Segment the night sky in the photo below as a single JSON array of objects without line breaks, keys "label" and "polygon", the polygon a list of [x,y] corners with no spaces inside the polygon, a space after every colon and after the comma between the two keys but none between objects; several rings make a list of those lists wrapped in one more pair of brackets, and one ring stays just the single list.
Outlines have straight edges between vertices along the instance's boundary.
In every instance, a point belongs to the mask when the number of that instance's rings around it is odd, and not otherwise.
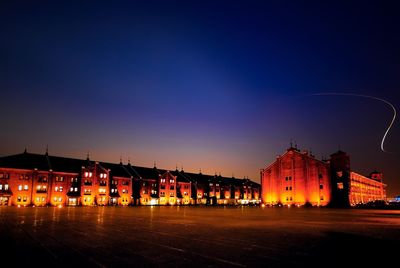
[{"label": "night sky", "polygon": [[[389,106],[375,100],[349,96],[312,96],[315,92],[338,92],[370,95],[388,100],[400,110],[400,9],[388,1],[328,3],[295,1],[111,1],[107,3],[97,1],[72,3],[57,1],[0,1],[0,82],[1,94],[0,117],[0,155],[21,153],[26,146],[29,152],[44,153],[48,143],[49,154],[84,158],[89,150],[91,158],[102,161],[119,162],[120,155],[125,163],[130,159],[134,165],[152,166],[155,160],[159,168],[173,169],[177,166],[187,171],[208,173],[250,178],[259,181],[259,171],[287,149],[292,138],[301,149],[311,149],[317,158],[326,157],[340,148],[350,154],[352,169],[366,175],[374,169],[383,170],[389,197],[400,193],[400,154],[390,154],[380,151],[380,142],[393,115]],[[385,149],[400,152],[400,125],[397,121],[387,136]]]}]

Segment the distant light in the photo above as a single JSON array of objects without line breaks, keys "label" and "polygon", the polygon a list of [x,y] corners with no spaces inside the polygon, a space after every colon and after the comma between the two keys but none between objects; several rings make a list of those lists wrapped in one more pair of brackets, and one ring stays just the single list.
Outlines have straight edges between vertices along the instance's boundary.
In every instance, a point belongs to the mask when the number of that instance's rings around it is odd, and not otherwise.
[{"label": "distant light", "polygon": [[264,208],[265,208],[265,204],[262,204],[261,207]]},{"label": "distant light", "polygon": [[60,204],[59,203],[58,208],[62,208],[62,205]]},{"label": "distant light", "polygon": [[18,205],[18,209],[19,208],[22,206]]}]

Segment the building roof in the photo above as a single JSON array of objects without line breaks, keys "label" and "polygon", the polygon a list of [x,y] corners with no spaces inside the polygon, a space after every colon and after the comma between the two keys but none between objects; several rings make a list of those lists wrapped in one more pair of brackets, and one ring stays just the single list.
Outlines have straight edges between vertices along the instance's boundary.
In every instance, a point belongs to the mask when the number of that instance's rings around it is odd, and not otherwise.
[{"label": "building roof", "polygon": [[177,177],[177,182],[183,182],[188,183],[192,182],[190,178],[182,171],[181,171],[176,170],[171,172],[172,175]]},{"label": "building roof", "polygon": [[[31,170],[60,172],[73,173],[80,173],[83,166],[87,166],[94,162],[87,159],[79,159],[55,156],[51,156],[47,154],[36,154],[24,152],[24,153],[4,157],[0,157],[0,168],[9,168]],[[100,165],[106,169],[110,170],[110,175],[113,176],[137,179],[156,179],[167,171],[163,169],[144,167],[131,165],[130,163],[126,165],[113,163],[99,162]],[[255,187],[259,187],[259,184],[247,179],[241,179],[224,177],[220,175],[210,175],[199,173],[193,173],[175,170],[176,171],[170,171],[172,175],[176,176],[178,182],[205,183],[215,182],[224,185],[233,185],[238,186],[247,183]]]},{"label": "building roof", "polygon": [[34,170],[35,169],[44,171],[48,171],[51,169],[49,166],[46,155],[33,154],[24,152],[26,153],[14,155],[3,157],[0,158],[0,167],[5,167],[9,168],[22,169]]},{"label": "building roof", "polygon": [[[282,155],[278,155],[274,161],[269,164],[264,168],[261,170],[267,170],[277,163],[278,158],[279,159],[282,159],[288,155],[292,153],[292,154],[296,154],[302,156],[302,157],[306,157],[310,159],[326,165],[329,164],[325,161],[327,160],[320,160],[318,159],[312,154],[308,151],[307,150],[303,151],[300,151],[298,148],[290,147]],[[338,153],[332,154],[334,155],[343,153],[345,154],[347,154],[341,151],[336,152]]]},{"label": "building roof", "polygon": [[132,176],[130,172],[128,170],[122,163],[118,164],[112,163],[107,163],[101,162],[100,165],[106,169],[110,170],[110,176],[121,177],[127,178],[131,178]]}]

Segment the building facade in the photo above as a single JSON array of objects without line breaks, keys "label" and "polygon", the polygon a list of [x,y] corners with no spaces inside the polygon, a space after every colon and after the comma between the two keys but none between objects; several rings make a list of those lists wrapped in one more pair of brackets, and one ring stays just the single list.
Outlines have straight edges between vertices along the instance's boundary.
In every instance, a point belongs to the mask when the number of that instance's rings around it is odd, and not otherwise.
[{"label": "building facade", "polygon": [[102,206],[113,205],[117,206],[138,205],[190,205],[199,204],[216,205],[260,203],[261,186],[246,178],[242,179],[230,178],[214,175],[207,175],[200,173],[188,173],[181,170],[172,171],[155,168],[149,168],[120,163],[120,164],[91,161],[88,156],[85,160],[53,156],[46,154],[34,154],[26,152],[0,158],[0,205],[31,206]]},{"label": "building facade", "polygon": [[350,198],[350,205],[362,204],[377,200],[386,200],[386,188],[385,190],[386,185],[382,181],[382,173],[375,171],[368,177],[364,176],[355,172],[351,172],[350,177],[351,178],[350,185],[351,185],[349,194]]},{"label": "building facade", "polygon": [[303,205],[307,203],[314,205],[320,205],[325,206],[331,201],[331,195],[329,179],[329,166],[326,162],[317,160],[309,153],[305,151],[301,152],[295,148],[291,147],[286,153],[279,157],[270,165],[266,168],[261,170],[262,200],[265,204],[274,205],[278,204],[289,205]]},{"label": "building facade", "polygon": [[351,171],[350,166],[350,159],[349,155],[341,151],[331,155],[330,160],[318,160],[309,151],[301,151],[291,146],[284,154],[277,157],[275,161],[260,172],[262,192],[262,203],[269,205],[295,205],[299,206],[303,205],[324,206],[330,205],[336,207],[346,207],[377,200],[385,200],[386,196],[385,185],[382,181],[382,173],[378,172],[372,172],[369,178]]}]

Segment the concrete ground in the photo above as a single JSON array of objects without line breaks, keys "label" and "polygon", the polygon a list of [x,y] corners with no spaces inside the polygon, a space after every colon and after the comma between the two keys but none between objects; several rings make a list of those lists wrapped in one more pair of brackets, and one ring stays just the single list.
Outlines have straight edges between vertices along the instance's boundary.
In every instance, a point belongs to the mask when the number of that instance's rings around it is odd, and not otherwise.
[{"label": "concrete ground", "polygon": [[338,210],[319,208],[203,207],[94,207],[34,208],[0,207],[0,264],[10,260],[11,267],[82,267],[261,267],[347,267],[351,265],[355,267],[398,267],[400,258],[400,211],[374,210]]}]

